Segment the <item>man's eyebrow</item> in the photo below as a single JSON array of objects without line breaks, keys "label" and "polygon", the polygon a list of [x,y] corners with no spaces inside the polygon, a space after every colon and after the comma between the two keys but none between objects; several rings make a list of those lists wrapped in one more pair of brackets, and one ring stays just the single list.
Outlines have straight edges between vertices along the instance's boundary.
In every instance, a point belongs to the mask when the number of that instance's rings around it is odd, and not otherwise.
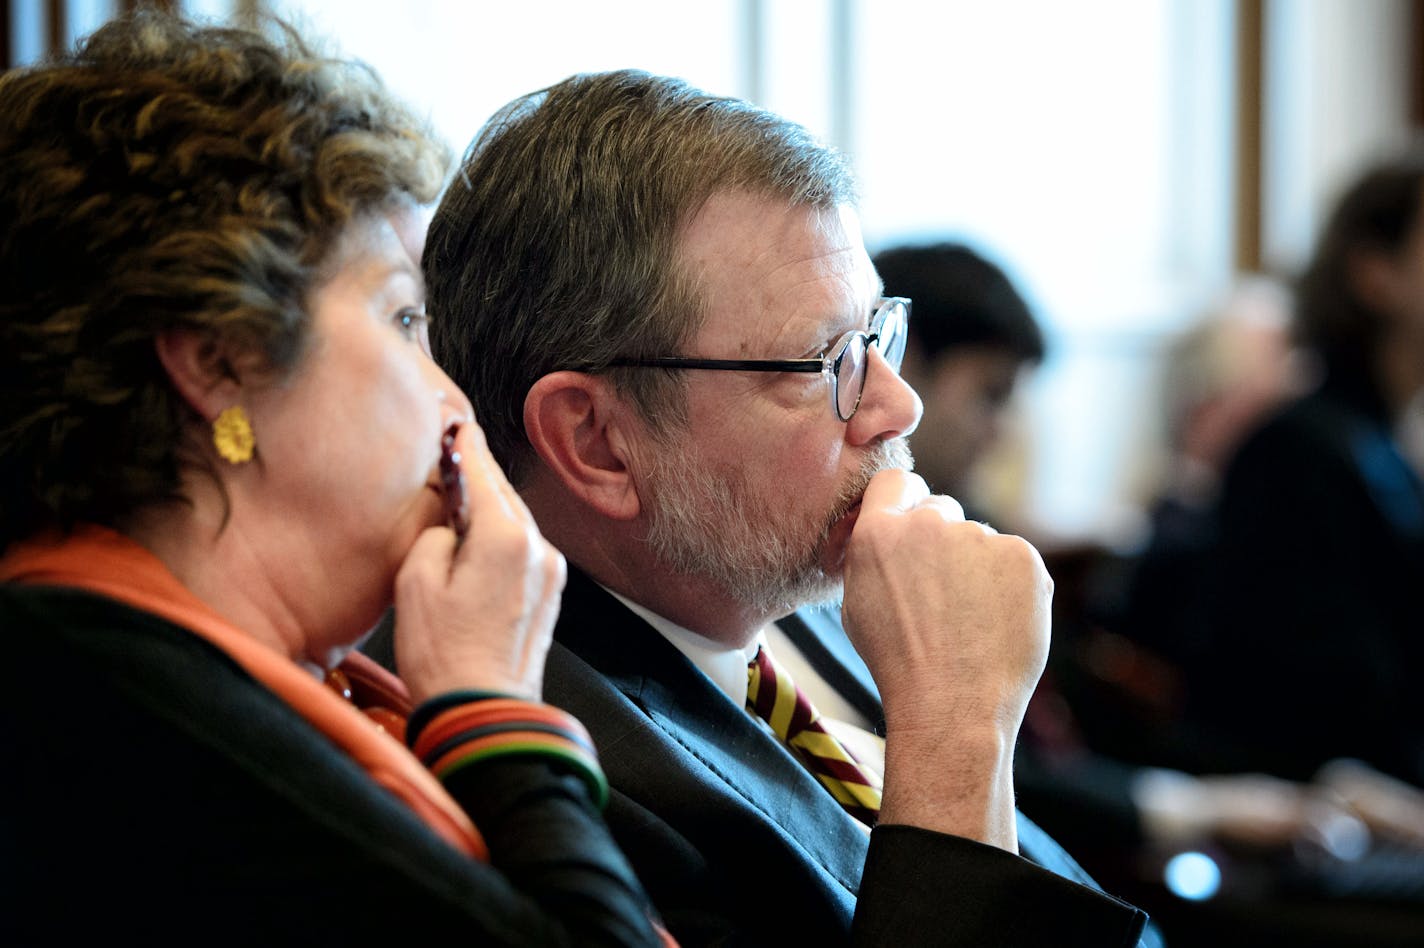
[{"label": "man's eyebrow", "polygon": [[874,315],[880,300],[885,297],[885,286],[882,278],[877,274],[875,281],[875,291],[864,314],[867,327]]}]

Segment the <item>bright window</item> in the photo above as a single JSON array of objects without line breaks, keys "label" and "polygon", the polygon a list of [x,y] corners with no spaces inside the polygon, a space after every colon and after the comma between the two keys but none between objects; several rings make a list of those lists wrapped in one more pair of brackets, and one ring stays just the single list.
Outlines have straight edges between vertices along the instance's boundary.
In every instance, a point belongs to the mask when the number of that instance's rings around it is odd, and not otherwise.
[{"label": "bright window", "polygon": [[857,15],[854,99],[855,131],[850,145],[863,180],[866,232],[873,245],[954,236],[979,246],[1010,270],[1050,334],[1050,358],[1025,391],[1028,467],[1017,497],[1005,497],[1032,526],[1056,534],[1096,534],[1115,525],[1138,476],[1136,438],[1152,405],[1152,359],[1164,333],[1177,327],[1230,278],[1231,5],[1223,0],[1106,0],[1069,4],[1032,0],[924,4],[909,0],[861,0]]},{"label": "bright window", "polygon": [[[1051,358],[1026,389],[1022,475],[1005,482],[1001,498],[1024,518],[1019,527],[1059,535],[1100,535],[1113,524],[1134,483],[1135,435],[1143,427],[1154,356],[1165,333],[1181,324],[1229,279],[1232,0],[938,0],[707,0],[695,4],[648,0],[529,0],[501,4],[432,0],[276,0],[264,5],[310,32],[332,38],[342,53],[366,60],[459,151],[506,101],[579,72],[631,67],[680,76],[714,92],[746,96],[805,124],[851,154],[863,181],[863,218],[872,249],[899,241],[956,236],[976,244],[1006,265],[1028,295],[1050,334]],[[92,28],[113,0],[84,0],[71,5],[75,33]],[[187,0],[184,9],[207,18],[229,16],[237,0]]]}]

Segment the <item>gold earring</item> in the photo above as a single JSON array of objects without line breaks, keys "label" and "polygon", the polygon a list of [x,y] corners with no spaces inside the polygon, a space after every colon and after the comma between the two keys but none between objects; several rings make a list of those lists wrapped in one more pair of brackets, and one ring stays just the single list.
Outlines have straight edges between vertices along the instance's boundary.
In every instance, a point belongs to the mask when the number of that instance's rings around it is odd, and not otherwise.
[{"label": "gold earring", "polygon": [[234,465],[239,465],[249,462],[253,455],[255,440],[249,419],[240,405],[234,405],[223,410],[213,423],[213,443],[220,456]]}]

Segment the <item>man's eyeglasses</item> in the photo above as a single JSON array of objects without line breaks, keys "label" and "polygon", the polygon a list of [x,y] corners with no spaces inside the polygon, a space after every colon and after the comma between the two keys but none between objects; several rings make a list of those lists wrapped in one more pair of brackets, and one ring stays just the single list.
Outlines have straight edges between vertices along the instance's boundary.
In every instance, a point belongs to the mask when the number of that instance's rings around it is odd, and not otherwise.
[{"label": "man's eyeglasses", "polygon": [[670,357],[614,359],[610,366],[770,372],[820,372],[830,380],[832,405],[840,421],[848,422],[857,410],[866,383],[869,348],[873,346],[892,369],[898,373],[905,353],[910,302],[906,297],[881,298],[866,330],[852,330],[839,337],[823,357],[783,360],[743,360]]}]

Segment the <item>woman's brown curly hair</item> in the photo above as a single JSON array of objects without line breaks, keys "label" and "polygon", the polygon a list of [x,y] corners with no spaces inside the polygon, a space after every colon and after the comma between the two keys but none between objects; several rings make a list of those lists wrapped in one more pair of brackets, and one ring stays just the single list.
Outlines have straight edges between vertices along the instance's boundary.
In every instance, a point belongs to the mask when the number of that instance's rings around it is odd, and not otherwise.
[{"label": "woman's brown curly hair", "polygon": [[0,450],[0,547],[45,528],[85,521],[114,525],[146,505],[179,498],[181,468],[201,461],[183,444],[197,417],[171,386],[155,352],[155,336],[176,327],[202,332],[219,352],[238,353],[280,376],[298,367],[309,331],[306,296],[345,225],[404,196],[427,203],[439,193],[447,152],[407,110],[393,101],[368,68],[317,56],[288,29],[279,41],[243,30],[200,27],[150,11],[110,23],[62,61],[0,75]]}]

